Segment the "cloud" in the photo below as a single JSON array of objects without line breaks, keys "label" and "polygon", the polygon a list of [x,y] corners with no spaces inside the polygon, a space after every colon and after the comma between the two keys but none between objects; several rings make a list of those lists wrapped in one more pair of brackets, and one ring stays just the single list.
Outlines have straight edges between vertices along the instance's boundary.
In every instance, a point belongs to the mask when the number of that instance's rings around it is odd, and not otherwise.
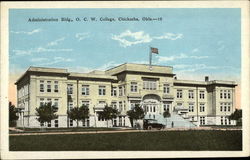
[{"label": "cloud", "polygon": [[[152,39],[149,35],[149,34],[144,33],[144,31],[134,32],[130,32],[132,31],[128,30],[124,32],[119,35],[114,35],[111,37],[114,41],[115,40],[119,41],[121,46],[125,47],[137,44],[144,43],[148,43],[152,41]],[[132,38],[133,40],[131,41],[127,40],[126,37],[128,38]]]},{"label": "cloud", "polygon": [[159,63],[163,62],[172,61],[179,59],[200,59],[209,58],[209,56],[190,56],[182,53],[182,54],[175,56],[156,56],[156,59],[157,57]]},{"label": "cloud", "polygon": [[15,55],[30,55],[34,53],[50,52],[70,52],[74,50],[72,49],[66,49],[62,48],[64,49],[56,48],[51,48],[49,47],[57,46],[59,43],[60,42],[65,40],[65,37],[63,37],[58,39],[57,39],[48,43],[46,44],[48,45],[37,47],[38,48],[33,48],[26,50],[21,50],[15,49],[11,51],[13,51]]},{"label": "cloud", "polygon": [[169,33],[165,33],[161,36],[157,36],[152,38],[155,39],[165,39],[174,40],[181,39],[183,36],[183,34],[177,34]]},{"label": "cloud", "polygon": [[42,31],[39,27],[38,29],[35,29],[29,32],[25,31],[11,31],[11,33],[18,34],[22,34],[31,35],[35,33],[38,33]]},{"label": "cloud", "polygon": [[14,55],[30,55],[34,53],[49,52],[70,52],[74,50],[72,49],[51,49],[42,47],[38,47],[36,48],[35,48],[27,50],[14,50],[12,51],[16,54]]},{"label": "cloud", "polygon": [[33,62],[40,63],[36,65],[49,65],[56,64],[62,62],[70,62],[74,61],[73,59],[61,57],[53,57],[55,58],[50,59],[52,58],[48,59],[50,58],[33,58],[29,61]]},{"label": "cloud", "polygon": [[62,38],[57,39],[48,43],[47,46],[54,46],[58,45],[58,43],[66,39],[64,38],[66,37],[62,37]]},{"label": "cloud", "polygon": [[181,34],[165,33],[161,36],[156,36],[152,37],[148,34],[143,31],[133,32],[129,31],[131,30],[126,30],[126,31],[121,33],[118,35],[112,35],[111,39],[118,41],[122,47],[126,47],[142,43],[148,43],[154,40],[155,39],[164,39],[175,40],[180,39],[184,36]]},{"label": "cloud", "polygon": [[89,33],[76,33],[75,36],[78,40],[79,41],[80,41],[89,37],[90,37]]}]

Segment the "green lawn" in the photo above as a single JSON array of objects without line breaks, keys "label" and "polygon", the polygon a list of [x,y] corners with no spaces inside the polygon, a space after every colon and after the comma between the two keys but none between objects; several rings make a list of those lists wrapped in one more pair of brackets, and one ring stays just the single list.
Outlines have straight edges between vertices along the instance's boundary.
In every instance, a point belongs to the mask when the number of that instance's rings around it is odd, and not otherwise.
[{"label": "green lawn", "polygon": [[209,150],[211,151],[242,150],[242,131],[239,130],[235,131],[209,131],[201,130],[199,131],[169,131],[165,132],[161,131],[153,132],[120,133],[96,134],[87,134],[65,135],[49,135],[15,136],[10,136],[10,151],[180,151],[184,150],[201,151]]}]

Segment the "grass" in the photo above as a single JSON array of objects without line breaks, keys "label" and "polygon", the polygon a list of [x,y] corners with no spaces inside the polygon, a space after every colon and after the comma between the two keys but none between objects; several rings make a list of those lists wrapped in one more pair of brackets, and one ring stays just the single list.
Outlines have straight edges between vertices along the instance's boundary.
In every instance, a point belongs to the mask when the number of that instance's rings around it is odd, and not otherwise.
[{"label": "grass", "polygon": [[119,133],[93,134],[85,134],[63,135],[49,135],[15,136],[10,136],[9,142],[10,146],[10,151],[185,151],[225,151],[242,150],[242,131],[239,130],[235,131],[217,131],[213,130],[207,131],[203,130],[197,131],[169,131],[165,132],[161,131],[153,132]]}]

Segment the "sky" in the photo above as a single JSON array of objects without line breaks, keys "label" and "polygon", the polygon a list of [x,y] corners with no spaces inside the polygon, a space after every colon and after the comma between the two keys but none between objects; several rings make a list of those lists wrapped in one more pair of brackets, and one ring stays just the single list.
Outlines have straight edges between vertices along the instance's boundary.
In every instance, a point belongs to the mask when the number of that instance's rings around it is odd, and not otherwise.
[{"label": "sky", "polygon": [[[149,64],[149,46],[158,48],[159,54],[153,54],[152,64],[156,65],[173,66],[173,71],[179,79],[204,80],[204,76],[208,76],[212,79],[223,80],[233,80],[240,84],[241,53],[240,20],[240,9],[234,8],[226,9],[202,8],[204,9],[193,8],[189,9],[181,8],[165,8],[139,9],[136,8],[132,9],[24,9],[11,9],[9,15],[9,39],[10,87],[17,78],[27,70],[29,66],[52,67],[66,68],[70,71],[79,72],[88,72],[94,70],[105,70],[120,64],[127,63],[136,63]],[[56,22],[29,22],[33,18],[52,18],[60,20]],[[128,18],[138,17],[139,21],[118,21],[119,17]],[[156,18],[158,20],[150,21],[143,21],[142,17]],[[61,21],[61,18],[71,18],[71,22],[65,21]],[[116,21],[102,21],[99,19],[113,19]],[[91,17],[95,17],[95,21],[91,21]],[[85,17],[89,21],[84,21]],[[76,21],[79,17],[80,21]]]}]

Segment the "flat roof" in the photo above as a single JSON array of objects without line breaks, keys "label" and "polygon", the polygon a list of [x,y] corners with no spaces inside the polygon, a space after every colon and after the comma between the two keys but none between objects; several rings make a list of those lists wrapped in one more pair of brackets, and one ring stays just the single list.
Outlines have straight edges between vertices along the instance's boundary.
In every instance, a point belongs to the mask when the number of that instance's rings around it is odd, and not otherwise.
[{"label": "flat roof", "polygon": [[125,71],[139,72],[146,73],[151,73],[168,74],[173,74],[173,67],[168,66],[156,65],[151,65],[151,68],[149,65],[145,64],[126,63],[120,65],[107,70],[106,71],[107,74],[111,75],[115,75]]}]

